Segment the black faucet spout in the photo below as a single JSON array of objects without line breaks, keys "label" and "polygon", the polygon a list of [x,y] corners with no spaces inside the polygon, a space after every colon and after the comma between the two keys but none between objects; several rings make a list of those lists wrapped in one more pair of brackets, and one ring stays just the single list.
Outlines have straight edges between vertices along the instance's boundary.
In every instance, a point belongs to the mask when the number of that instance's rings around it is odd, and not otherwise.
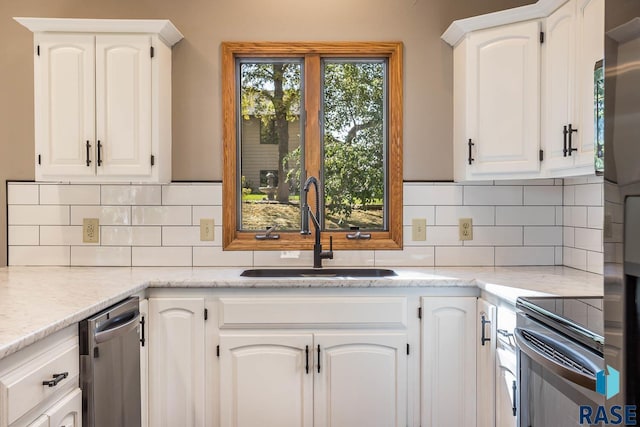
[{"label": "black faucet spout", "polygon": [[[314,268],[322,268],[322,259],[333,259],[332,242],[332,237],[330,237],[330,251],[322,251],[321,236],[320,213],[320,202],[319,187],[317,179],[311,175],[306,181],[303,187],[304,195],[303,205],[301,205],[302,212],[301,217],[302,227],[301,234],[306,235],[311,234],[309,228],[309,219],[310,217],[313,224],[315,232],[314,253]],[[315,189],[315,205],[316,211],[314,216],[308,204],[308,193],[311,185],[314,185]]]}]

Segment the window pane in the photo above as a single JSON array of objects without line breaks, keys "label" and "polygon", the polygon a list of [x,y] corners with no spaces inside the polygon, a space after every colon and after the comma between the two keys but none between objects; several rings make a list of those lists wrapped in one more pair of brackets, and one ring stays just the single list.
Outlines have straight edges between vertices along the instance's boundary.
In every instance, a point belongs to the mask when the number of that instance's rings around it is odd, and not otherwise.
[{"label": "window pane", "polygon": [[323,173],[325,197],[324,204],[324,225],[326,229],[347,229],[354,227],[370,230],[386,230],[386,185],[386,64],[385,60],[324,60],[323,65],[323,138],[324,146]]},{"label": "window pane", "polygon": [[299,175],[302,152],[302,132],[300,116],[300,107],[302,100],[301,81],[302,61],[292,60],[281,61],[271,59],[267,61],[257,60],[240,60],[238,70],[239,90],[238,139],[240,146],[239,166],[240,186],[242,193],[239,211],[240,219],[240,229],[245,231],[262,230],[277,224],[279,230],[300,230],[299,194],[300,190]]}]

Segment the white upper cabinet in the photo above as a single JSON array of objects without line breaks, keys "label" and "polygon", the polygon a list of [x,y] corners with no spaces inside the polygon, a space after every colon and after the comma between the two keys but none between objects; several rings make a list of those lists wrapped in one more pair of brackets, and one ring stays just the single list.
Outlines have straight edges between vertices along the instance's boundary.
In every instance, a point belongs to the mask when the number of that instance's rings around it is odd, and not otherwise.
[{"label": "white upper cabinet", "polygon": [[539,91],[540,83],[539,66],[540,58],[539,23],[534,21],[503,26],[471,33],[456,48],[454,54],[454,174],[457,181],[478,179],[511,178],[539,174]]},{"label": "white upper cabinet", "polygon": [[594,69],[597,62],[603,58],[604,46],[604,0],[570,0],[546,19],[546,46],[544,50],[543,119],[543,138],[542,145],[545,152],[545,167],[548,176],[568,176],[594,173],[595,122],[594,105]]},{"label": "white upper cabinet", "polygon": [[34,66],[36,177],[37,181],[108,182],[169,182],[171,178],[171,46],[183,37],[169,21],[153,20],[108,20],[15,18],[20,23],[34,32]]},{"label": "white upper cabinet", "polygon": [[454,180],[459,181],[559,177],[594,173],[594,65],[604,57],[604,0],[542,0],[535,4],[456,21],[447,30],[441,37],[454,47]]}]

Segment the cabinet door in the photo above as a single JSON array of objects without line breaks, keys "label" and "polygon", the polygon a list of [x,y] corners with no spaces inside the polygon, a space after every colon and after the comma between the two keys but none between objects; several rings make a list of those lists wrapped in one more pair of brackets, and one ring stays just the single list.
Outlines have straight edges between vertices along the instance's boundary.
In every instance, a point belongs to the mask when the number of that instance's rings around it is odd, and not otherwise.
[{"label": "cabinet door", "polygon": [[140,355],[141,403],[141,427],[148,427],[148,392],[149,370],[148,359],[149,355],[147,338],[148,336],[148,330],[149,308],[148,299],[142,299],[139,303],[140,317],[141,321],[140,330],[140,340],[141,344],[140,351]]},{"label": "cabinet door", "polygon": [[97,175],[143,177],[151,174],[151,58],[150,54],[151,40],[147,35],[97,35],[96,40],[96,129],[99,145],[99,157]]},{"label": "cabinet door", "polygon": [[515,407],[517,391],[516,372],[516,360],[515,349],[499,348],[497,352],[496,363],[496,392],[495,396],[496,402],[495,406],[496,420],[495,427],[516,427],[516,419]]},{"label": "cabinet door", "polygon": [[[570,123],[574,129],[578,127],[574,114],[574,109],[576,42],[575,1],[569,1],[546,19],[545,48],[543,83],[544,115],[543,120],[544,132],[545,167],[550,171],[573,168],[574,156],[569,156],[568,147],[569,136],[563,133]],[[571,136],[574,141],[580,136],[574,133]]]},{"label": "cabinet door", "polygon": [[267,426],[290,427],[313,427],[313,371],[312,334],[286,334],[264,333],[253,335],[230,335],[223,332],[220,336],[220,408],[221,426],[230,427],[254,427]]},{"label": "cabinet door", "polygon": [[596,134],[595,129],[596,117],[595,119],[594,74],[595,63],[604,58],[604,0],[578,0],[577,11],[577,33],[579,41],[577,50],[578,56],[576,74],[577,88],[576,92],[577,118],[580,124],[578,142],[575,160],[577,166],[588,166],[589,172],[593,172],[594,165],[595,143]]},{"label": "cabinet door", "polygon": [[49,427],[82,427],[82,391],[78,388],[68,394],[59,402],[45,412],[49,419]]},{"label": "cabinet door", "polygon": [[[475,160],[468,168],[472,176],[500,177],[501,174],[535,172],[539,170],[539,132],[540,47],[538,22],[524,22],[476,32],[469,35],[467,42],[467,102],[467,137],[474,143],[472,155]],[[455,142],[466,146],[468,140]]]},{"label": "cabinet door", "polygon": [[149,298],[149,335],[148,339],[149,351],[149,426],[204,426],[204,391],[205,361],[204,298]]},{"label": "cabinet door", "polygon": [[478,332],[476,345],[477,351],[477,427],[494,427],[495,417],[495,379],[496,335],[496,307],[482,299],[478,299],[477,304],[477,328]]},{"label": "cabinet door", "polygon": [[[91,35],[65,34],[50,34],[44,33],[37,36],[39,55],[35,57],[35,127],[36,157],[40,162],[36,167],[36,179],[45,179],[49,177],[64,176],[72,177],[93,176],[95,172],[93,149],[95,145],[95,37]],[[87,153],[87,143],[90,147]]]},{"label": "cabinet door", "polygon": [[476,297],[424,297],[422,301],[423,310],[421,355],[422,359],[422,379],[421,392],[422,406],[421,427],[472,427],[476,425]]},{"label": "cabinet door", "polygon": [[314,335],[316,363],[314,371],[315,420],[314,425],[342,427],[359,426],[375,427],[406,426],[407,412],[407,333],[352,334],[322,333]]}]

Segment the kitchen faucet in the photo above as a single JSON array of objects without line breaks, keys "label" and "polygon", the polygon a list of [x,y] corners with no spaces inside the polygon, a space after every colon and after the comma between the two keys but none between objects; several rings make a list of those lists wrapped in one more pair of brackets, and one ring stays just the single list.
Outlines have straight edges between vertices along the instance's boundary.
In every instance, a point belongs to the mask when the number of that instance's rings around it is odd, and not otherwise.
[{"label": "kitchen faucet", "polygon": [[[311,175],[306,181],[303,187],[304,195],[303,203],[301,209],[302,228],[301,233],[303,235],[310,235],[311,233],[309,229],[309,217],[310,217],[315,228],[314,260],[313,268],[322,268],[322,259],[333,259],[332,242],[332,236],[330,236],[330,247],[329,251],[322,251],[321,236],[321,226],[319,222],[320,212],[319,206],[320,204],[319,188],[317,179]],[[316,211],[315,215],[312,213],[308,204],[308,194],[310,185],[313,184],[315,189],[316,204],[315,202]]]}]

